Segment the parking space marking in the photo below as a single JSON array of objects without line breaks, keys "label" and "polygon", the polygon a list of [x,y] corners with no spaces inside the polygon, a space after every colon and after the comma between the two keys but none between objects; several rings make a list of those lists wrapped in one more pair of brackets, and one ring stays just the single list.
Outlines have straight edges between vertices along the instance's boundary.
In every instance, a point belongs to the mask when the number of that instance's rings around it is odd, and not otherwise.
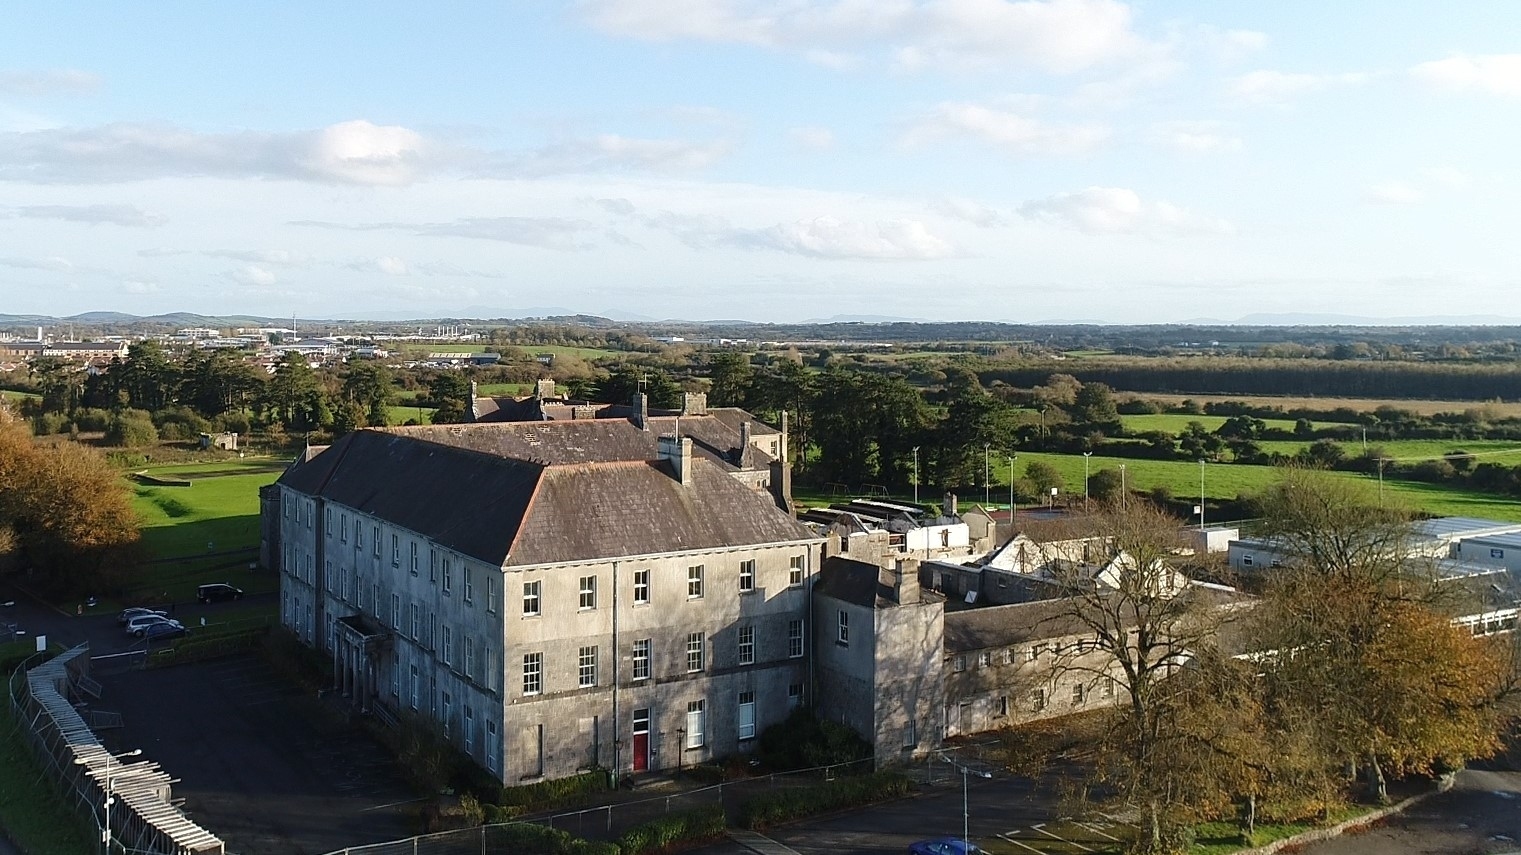
[{"label": "parking space marking", "polygon": [[1037,853],[1037,855],[1044,855],[1041,851],[1020,841],[1003,834],[998,834],[996,836],[1006,841],[1029,851]]},{"label": "parking space marking", "polygon": [[1115,842],[1121,842],[1119,838],[1114,837],[1106,833],[1098,828],[1097,824],[1080,822],[1075,822],[1078,826],[1085,828],[1102,837]]},{"label": "parking space marking", "polygon": [[1059,842],[1074,846],[1086,852],[1093,852],[1094,850],[1079,843],[1073,840],[1069,840],[1059,835],[1045,830],[1042,824],[1031,826],[1032,830],[1045,835]]}]

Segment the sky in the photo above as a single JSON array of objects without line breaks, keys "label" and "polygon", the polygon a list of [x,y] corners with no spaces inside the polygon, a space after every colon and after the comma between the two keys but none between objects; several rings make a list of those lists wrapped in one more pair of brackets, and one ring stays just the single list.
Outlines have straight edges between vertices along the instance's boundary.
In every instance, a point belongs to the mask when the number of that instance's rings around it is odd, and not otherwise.
[{"label": "sky", "polygon": [[565,310],[624,317],[793,321],[854,315],[925,319],[1158,323],[1270,313],[1329,313],[1375,317],[1515,315],[1521,224],[1521,3],[1282,0],[1273,3],[1058,0],[582,0],[531,2],[205,3],[14,3],[0,32],[0,313],[188,312],[313,318],[515,316]]}]

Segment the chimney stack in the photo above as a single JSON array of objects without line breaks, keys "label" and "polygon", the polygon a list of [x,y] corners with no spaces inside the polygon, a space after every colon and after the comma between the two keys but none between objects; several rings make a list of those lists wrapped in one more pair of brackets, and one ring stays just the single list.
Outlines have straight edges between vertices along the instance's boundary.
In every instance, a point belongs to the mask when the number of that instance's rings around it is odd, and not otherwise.
[{"label": "chimney stack", "polygon": [[895,563],[894,571],[895,575],[895,600],[899,606],[917,604],[921,601],[919,571],[919,561],[911,559],[897,559]]},{"label": "chimney stack", "polygon": [[943,510],[943,514],[947,516],[954,517],[958,516],[958,501],[956,496],[953,492],[948,492],[944,495]]},{"label": "chimney stack", "polygon": [[635,425],[641,430],[648,430],[648,399],[646,394],[642,391],[635,394],[633,405],[633,412],[632,419]]},{"label": "chimney stack", "polygon": [[688,392],[683,395],[682,415],[691,416],[702,416],[707,415],[706,393],[698,393]]},{"label": "chimney stack", "polygon": [[780,411],[780,430],[781,434],[780,451],[780,457],[783,462],[787,462],[789,454],[788,445],[788,413],[785,409]]},{"label": "chimney stack", "polygon": [[740,430],[740,442],[737,456],[736,465],[743,467],[751,445],[751,423],[747,420],[741,423]]},{"label": "chimney stack", "polygon": [[693,445],[691,438],[674,435],[661,435],[657,441],[657,460],[670,462],[678,481],[684,486],[688,486],[692,483]]}]

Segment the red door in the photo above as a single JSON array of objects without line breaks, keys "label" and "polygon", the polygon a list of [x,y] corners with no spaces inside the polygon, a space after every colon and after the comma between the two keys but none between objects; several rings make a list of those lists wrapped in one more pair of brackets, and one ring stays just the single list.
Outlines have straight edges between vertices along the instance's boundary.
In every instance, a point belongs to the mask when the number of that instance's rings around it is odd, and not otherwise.
[{"label": "red door", "polygon": [[632,766],[632,772],[644,772],[648,770],[649,762],[649,709],[635,709],[633,713]]}]

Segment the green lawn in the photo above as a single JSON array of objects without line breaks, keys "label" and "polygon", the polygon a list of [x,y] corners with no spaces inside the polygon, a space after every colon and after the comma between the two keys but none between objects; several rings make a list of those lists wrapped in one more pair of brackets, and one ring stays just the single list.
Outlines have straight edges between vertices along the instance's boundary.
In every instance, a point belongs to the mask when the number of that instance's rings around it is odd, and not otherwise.
[{"label": "green lawn", "polygon": [[479,384],[477,392],[483,396],[500,396],[523,397],[532,393],[534,385],[529,383],[495,383],[493,384]]},{"label": "green lawn", "polygon": [[190,487],[149,486],[133,483],[133,503],[141,521],[142,538],[150,558],[129,596],[156,598],[167,592],[173,601],[193,600],[196,585],[225,580],[250,592],[275,589],[275,579],[247,572],[251,557],[245,553],[230,556],[221,554],[258,547],[259,538],[259,488],[276,480],[288,461],[268,457],[227,460],[212,463],[151,467],[148,474],[190,479]]},{"label": "green lawn", "polygon": [[[1144,414],[1122,415],[1121,419],[1127,429],[1133,432],[1160,431],[1177,434],[1185,430],[1190,422],[1198,422],[1211,432],[1216,431],[1228,418],[1224,416],[1163,413],[1161,414]],[[1267,419],[1263,420],[1269,428],[1292,430],[1296,425],[1295,419]],[[1315,422],[1315,427],[1328,427],[1337,423],[1323,422]]]},{"label": "green lawn", "polygon": [[41,396],[35,393],[12,390],[0,390],[0,398],[7,398],[15,400],[29,399],[37,399]]},{"label": "green lawn", "polygon": [[[1494,462],[1509,466],[1521,464],[1521,443],[1513,440],[1399,440],[1379,441],[1369,440],[1368,449],[1382,449],[1384,456],[1402,462],[1411,462],[1439,458],[1449,451],[1459,450],[1478,455],[1473,463]],[[1262,441],[1257,444],[1265,451],[1292,455],[1310,444],[1302,441]],[[1365,448],[1360,440],[1339,442],[1348,457],[1360,456]]]},{"label": "green lawn", "polygon": [[388,423],[394,425],[403,425],[409,420],[417,420],[422,424],[430,424],[436,408],[398,405],[394,405],[388,408]]}]

